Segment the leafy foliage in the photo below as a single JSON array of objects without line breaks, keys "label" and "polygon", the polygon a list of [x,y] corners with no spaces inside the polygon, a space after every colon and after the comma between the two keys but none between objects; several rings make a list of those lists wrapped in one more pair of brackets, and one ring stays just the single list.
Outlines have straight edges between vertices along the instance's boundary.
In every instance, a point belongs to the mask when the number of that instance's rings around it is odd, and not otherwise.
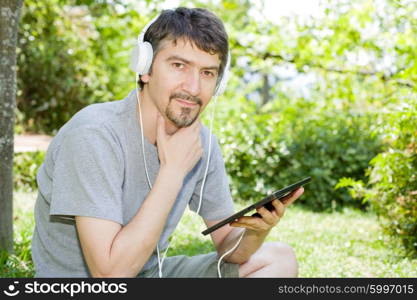
[{"label": "leafy foliage", "polygon": [[14,190],[32,192],[37,190],[36,175],[39,168],[43,162],[45,157],[45,152],[41,151],[37,151],[35,152],[20,152],[14,154],[13,177]]},{"label": "leafy foliage", "polygon": [[39,132],[53,134],[79,110],[89,104],[114,100],[127,90],[128,86],[134,84],[134,74],[127,71],[127,50],[131,48],[126,40],[126,36],[134,37],[134,33],[140,23],[132,26],[132,16],[138,16],[134,10],[118,14],[113,5],[104,3],[100,5],[84,6],[59,5],[63,2],[71,5],[71,1],[50,0],[46,1],[27,0],[22,11],[20,32],[18,64],[18,75],[17,122],[24,125],[25,131]]},{"label": "leafy foliage", "polygon": [[215,120],[226,163],[227,170],[231,178],[232,192],[235,198],[253,201],[258,200],[268,193],[308,176],[313,179],[306,188],[305,194],[297,201],[315,210],[322,210],[340,208],[345,205],[361,207],[361,203],[355,200],[345,191],[335,191],[334,187],[340,178],[348,176],[363,178],[365,170],[370,160],[380,149],[379,139],[370,132],[372,118],[368,115],[353,115],[332,109],[318,113],[313,104],[307,104],[305,99],[299,99],[290,104],[284,105],[278,100],[259,112],[254,105],[250,105],[244,98],[235,97],[233,104],[234,109],[217,110],[220,117]]},{"label": "leafy foliage", "polygon": [[379,215],[386,231],[391,235],[400,237],[405,247],[410,253],[417,254],[417,132],[417,99],[414,99],[414,105],[406,106],[400,108],[396,111],[385,115],[383,119],[384,125],[381,130],[385,132],[387,146],[384,152],[380,153],[371,160],[370,166],[367,172],[367,181],[365,184],[362,180],[346,179],[342,180],[337,187],[349,187],[353,196],[363,199],[371,203],[372,207]]}]

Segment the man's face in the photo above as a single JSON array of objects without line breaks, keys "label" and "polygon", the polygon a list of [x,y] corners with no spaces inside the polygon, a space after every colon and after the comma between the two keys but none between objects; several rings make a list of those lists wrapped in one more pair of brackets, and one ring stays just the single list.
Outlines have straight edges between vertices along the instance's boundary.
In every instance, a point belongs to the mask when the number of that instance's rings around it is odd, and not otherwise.
[{"label": "man's face", "polygon": [[147,88],[151,99],[159,111],[178,128],[186,127],[192,124],[208,103],[214,92],[219,72],[220,60],[217,54],[212,55],[199,49],[189,41],[181,39],[175,44],[171,41],[166,41],[162,42],[154,60],[151,73],[141,77],[143,82],[147,83]]}]

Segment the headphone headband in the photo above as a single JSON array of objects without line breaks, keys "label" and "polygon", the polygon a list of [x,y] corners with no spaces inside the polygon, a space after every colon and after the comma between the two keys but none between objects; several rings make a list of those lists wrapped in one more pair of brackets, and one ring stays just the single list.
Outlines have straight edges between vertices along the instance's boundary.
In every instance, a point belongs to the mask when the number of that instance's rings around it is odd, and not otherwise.
[{"label": "headphone headband", "polygon": [[158,19],[159,15],[158,15],[154,17],[150,22],[146,24],[144,28],[142,30],[139,36],[138,37],[138,43],[140,42],[144,42],[144,37],[146,33],[146,32],[151,25]]}]

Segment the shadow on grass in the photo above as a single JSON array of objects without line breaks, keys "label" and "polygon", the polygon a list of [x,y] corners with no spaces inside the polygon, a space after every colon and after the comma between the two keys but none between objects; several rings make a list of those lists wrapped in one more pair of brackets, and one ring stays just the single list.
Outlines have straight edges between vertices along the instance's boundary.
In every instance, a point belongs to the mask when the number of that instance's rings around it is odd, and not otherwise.
[{"label": "shadow on grass", "polygon": [[213,244],[210,240],[205,240],[194,237],[190,235],[180,237],[182,241],[175,241],[176,237],[173,238],[172,244],[169,249],[167,254],[168,256],[183,255],[191,256],[208,253],[214,251],[215,251]]}]

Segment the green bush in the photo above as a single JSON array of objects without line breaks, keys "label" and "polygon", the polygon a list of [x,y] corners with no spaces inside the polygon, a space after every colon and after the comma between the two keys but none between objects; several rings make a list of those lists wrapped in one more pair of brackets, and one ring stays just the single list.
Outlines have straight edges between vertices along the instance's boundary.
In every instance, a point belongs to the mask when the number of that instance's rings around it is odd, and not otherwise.
[{"label": "green bush", "polygon": [[339,182],[338,187],[350,187],[350,191],[354,197],[370,203],[372,207],[380,217],[381,222],[386,232],[401,239],[406,249],[412,254],[417,255],[417,137],[417,100],[411,106],[404,105],[398,111],[383,115],[381,119],[381,129],[385,134],[387,145],[385,151],[379,154],[373,158],[367,171],[367,181],[350,178],[345,178]]},{"label": "green bush", "polygon": [[233,196],[243,200],[256,201],[268,193],[310,175],[313,181],[306,186],[306,193],[297,201],[314,210],[332,210],[347,205],[362,207],[361,202],[352,198],[347,191],[337,191],[333,189],[341,177],[351,176],[364,177],[366,168],[370,160],[380,149],[378,138],[370,132],[373,115],[356,115],[330,108],[319,113],[314,105],[303,99],[287,104],[283,104],[276,101],[258,111],[256,105],[242,98],[233,100],[233,109],[225,109],[219,111],[220,119],[216,121],[228,172],[230,176]]},{"label": "green bush", "polygon": [[143,21],[137,22],[138,14],[135,10],[131,10],[119,13],[115,10],[114,5],[105,3],[94,5],[74,5],[73,1],[52,0],[44,1],[26,0],[22,12],[18,48],[19,48],[17,77],[18,81],[17,108],[16,122],[19,126],[19,132],[26,131],[40,133],[53,134],[78,111],[89,104],[120,99],[135,85],[135,74],[129,70],[128,65],[131,46],[128,40],[134,40]]},{"label": "green bush", "polygon": [[[89,46],[89,35],[93,34],[88,27],[88,23],[83,25],[81,20],[66,14],[63,6],[58,5],[58,0],[40,1],[29,0],[25,2],[22,12],[20,31],[18,65],[18,90],[17,104],[18,110],[17,119],[19,123],[25,124],[26,130],[36,132],[53,133],[55,129],[60,127],[77,111],[86,105],[98,100],[104,101],[109,99],[106,95],[106,79],[100,72],[100,63]],[[86,26],[83,36],[80,29],[82,25]]]},{"label": "green bush", "polygon": [[35,152],[20,152],[14,154],[13,177],[14,190],[29,192],[37,191],[36,175],[39,168],[43,162],[45,157],[45,152],[41,151],[37,151]]}]

